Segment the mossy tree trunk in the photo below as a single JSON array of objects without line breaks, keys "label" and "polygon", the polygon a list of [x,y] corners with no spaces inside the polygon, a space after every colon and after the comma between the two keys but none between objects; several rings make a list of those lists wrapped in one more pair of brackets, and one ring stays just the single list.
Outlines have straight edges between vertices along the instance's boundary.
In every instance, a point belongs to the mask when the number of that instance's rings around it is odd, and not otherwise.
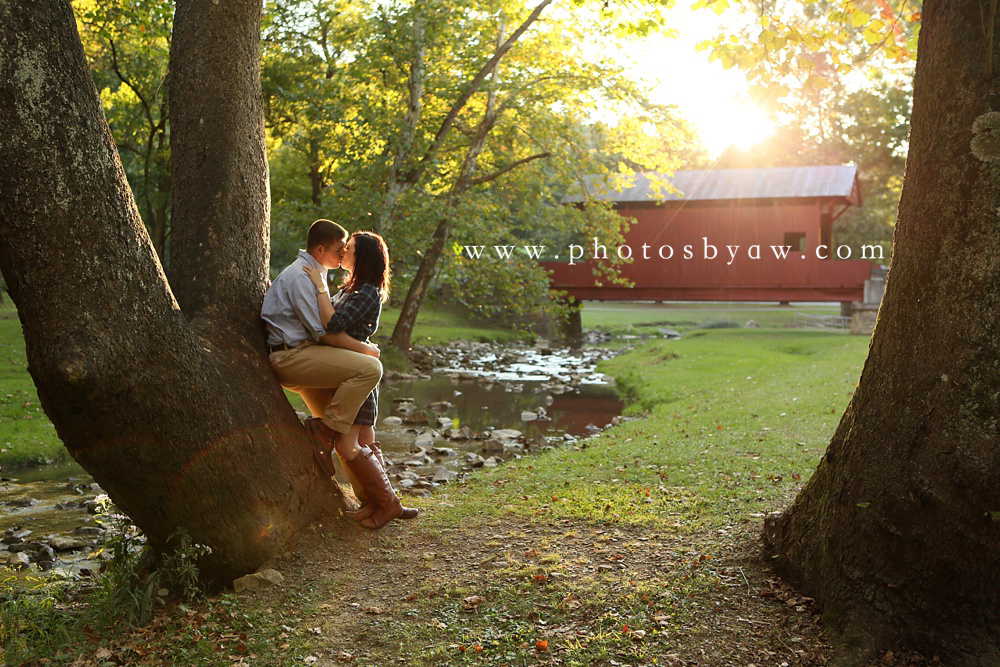
[{"label": "mossy tree trunk", "polygon": [[838,664],[857,664],[876,652],[902,646],[940,656],[948,666],[1000,665],[1000,370],[1000,126],[989,113],[1000,109],[999,48],[986,38],[1000,32],[989,2],[966,0],[928,0],[924,3],[908,156],[886,292],[859,385],[816,472],[788,510],[765,522],[765,550],[778,570],[821,604],[824,622],[839,648]]},{"label": "mossy tree trunk", "polygon": [[336,488],[313,473],[310,445],[267,365],[259,309],[267,275],[268,203],[258,64],[260,0],[178,0],[170,70],[173,165],[171,280],[168,284],[133,200],[88,71],[69,4],[63,0],[6,0],[0,8],[0,260],[24,330],[29,368],[44,408],[68,450],[162,551],[178,527],[214,551],[202,561],[203,575],[219,584],[257,568],[309,521],[339,503]]}]

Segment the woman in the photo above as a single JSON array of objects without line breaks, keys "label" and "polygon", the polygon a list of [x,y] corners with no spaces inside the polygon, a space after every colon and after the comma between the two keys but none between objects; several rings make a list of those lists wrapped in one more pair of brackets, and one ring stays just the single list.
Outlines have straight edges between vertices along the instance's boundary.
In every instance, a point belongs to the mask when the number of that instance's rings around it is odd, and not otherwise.
[{"label": "woman", "polygon": [[[328,333],[344,332],[361,344],[355,351],[378,354],[378,348],[370,342],[370,337],[377,330],[382,304],[387,300],[391,276],[387,246],[380,235],[370,232],[356,232],[347,240],[340,267],[348,271],[340,290],[331,300],[318,292],[325,287],[321,271],[310,267],[302,267],[317,288],[317,299],[322,322],[326,320]],[[377,386],[361,407],[350,431],[337,439],[335,448],[350,476],[357,495],[368,503],[357,512],[347,514],[350,518],[360,521],[362,526],[373,529],[379,528],[394,518],[414,518],[418,510],[403,507],[393,491],[384,470],[384,461],[380,461],[380,449],[374,438],[374,426],[377,415]]]}]

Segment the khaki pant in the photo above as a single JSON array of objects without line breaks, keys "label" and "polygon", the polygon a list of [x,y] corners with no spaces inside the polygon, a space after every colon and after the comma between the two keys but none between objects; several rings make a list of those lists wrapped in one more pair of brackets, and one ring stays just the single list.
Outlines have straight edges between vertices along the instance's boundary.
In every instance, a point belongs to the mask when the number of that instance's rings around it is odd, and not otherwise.
[{"label": "khaki pant", "polygon": [[277,351],[270,354],[269,363],[282,386],[301,395],[307,406],[314,415],[321,415],[324,423],[331,428],[344,434],[349,431],[362,404],[382,377],[382,366],[378,358],[335,347],[307,342],[295,349]]}]

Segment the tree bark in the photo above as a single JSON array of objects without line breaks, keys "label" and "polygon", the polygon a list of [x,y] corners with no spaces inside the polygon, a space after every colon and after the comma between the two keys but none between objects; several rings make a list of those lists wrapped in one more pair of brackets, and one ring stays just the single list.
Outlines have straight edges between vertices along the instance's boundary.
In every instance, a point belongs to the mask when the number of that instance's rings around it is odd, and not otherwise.
[{"label": "tree bark", "polygon": [[866,656],[900,645],[941,657],[945,665],[1000,665],[1000,548],[1000,334],[996,331],[1000,315],[1000,114],[987,115],[1000,107],[1000,82],[990,73],[986,36],[994,31],[984,24],[981,3],[970,0],[928,0],[924,3],[908,158],[886,291],[859,385],[816,472],[788,510],[765,521],[765,551],[778,570],[821,604],[825,624],[840,646],[839,664],[859,664]]},{"label": "tree bark", "polygon": [[259,313],[267,266],[267,177],[256,70],[259,1],[247,0],[217,4],[209,0],[178,1],[171,80],[174,193],[172,264],[177,300],[166,280],[132,197],[83,55],[69,3],[59,0],[8,0],[0,4],[0,212],[0,264],[24,330],[29,368],[43,407],[69,451],[162,552],[179,527],[213,551],[200,562],[204,579],[220,584],[257,568],[311,519],[337,503],[336,489],[313,473],[310,444],[267,365]]},{"label": "tree bark", "polygon": [[309,176],[311,187],[311,194],[310,201],[316,208],[320,207],[322,201],[323,179],[322,165],[320,160],[319,151],[319,142],[315,139],[309,139]]}]

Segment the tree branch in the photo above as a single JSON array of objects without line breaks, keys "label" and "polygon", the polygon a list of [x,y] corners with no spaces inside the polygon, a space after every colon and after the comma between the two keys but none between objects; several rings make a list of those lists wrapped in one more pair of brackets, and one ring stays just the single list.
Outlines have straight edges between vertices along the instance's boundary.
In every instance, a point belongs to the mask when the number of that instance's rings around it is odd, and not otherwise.
[{"label": "tree branch", "polygon": [[503,44],[498,47],[491,58],[487,61],[469,83],[462,95],[457,99],[442,122],[434,138],[417,167],[408,174],[407,181],[416,182],[427,167],[446,137],[459,113],[471,97],[494,69],[499,60],[508,52],[530,25],[534,23],[545,8],[550,4],[553,0],[542,0],[531,13]]},{"label": "tree branch", "polygon": [[494,180],[500,176],[526,163],[539,159],[543,159],[551,156],[550,152],[537,154],[521,159],[509,164],[490,175],[474,179],[470,182],[470,186],[474,186]]},{"label": "tree branch", "polygon": [[114,40],[109,38],[108,42],[111,50],[112,67],[115,73],[123,84],[129,87],[139,100],[150,127],[155,126],[155,122],[153,121],[150,106],[146,99],[138,89],[122,72],[119,66],[115,44]]}]

